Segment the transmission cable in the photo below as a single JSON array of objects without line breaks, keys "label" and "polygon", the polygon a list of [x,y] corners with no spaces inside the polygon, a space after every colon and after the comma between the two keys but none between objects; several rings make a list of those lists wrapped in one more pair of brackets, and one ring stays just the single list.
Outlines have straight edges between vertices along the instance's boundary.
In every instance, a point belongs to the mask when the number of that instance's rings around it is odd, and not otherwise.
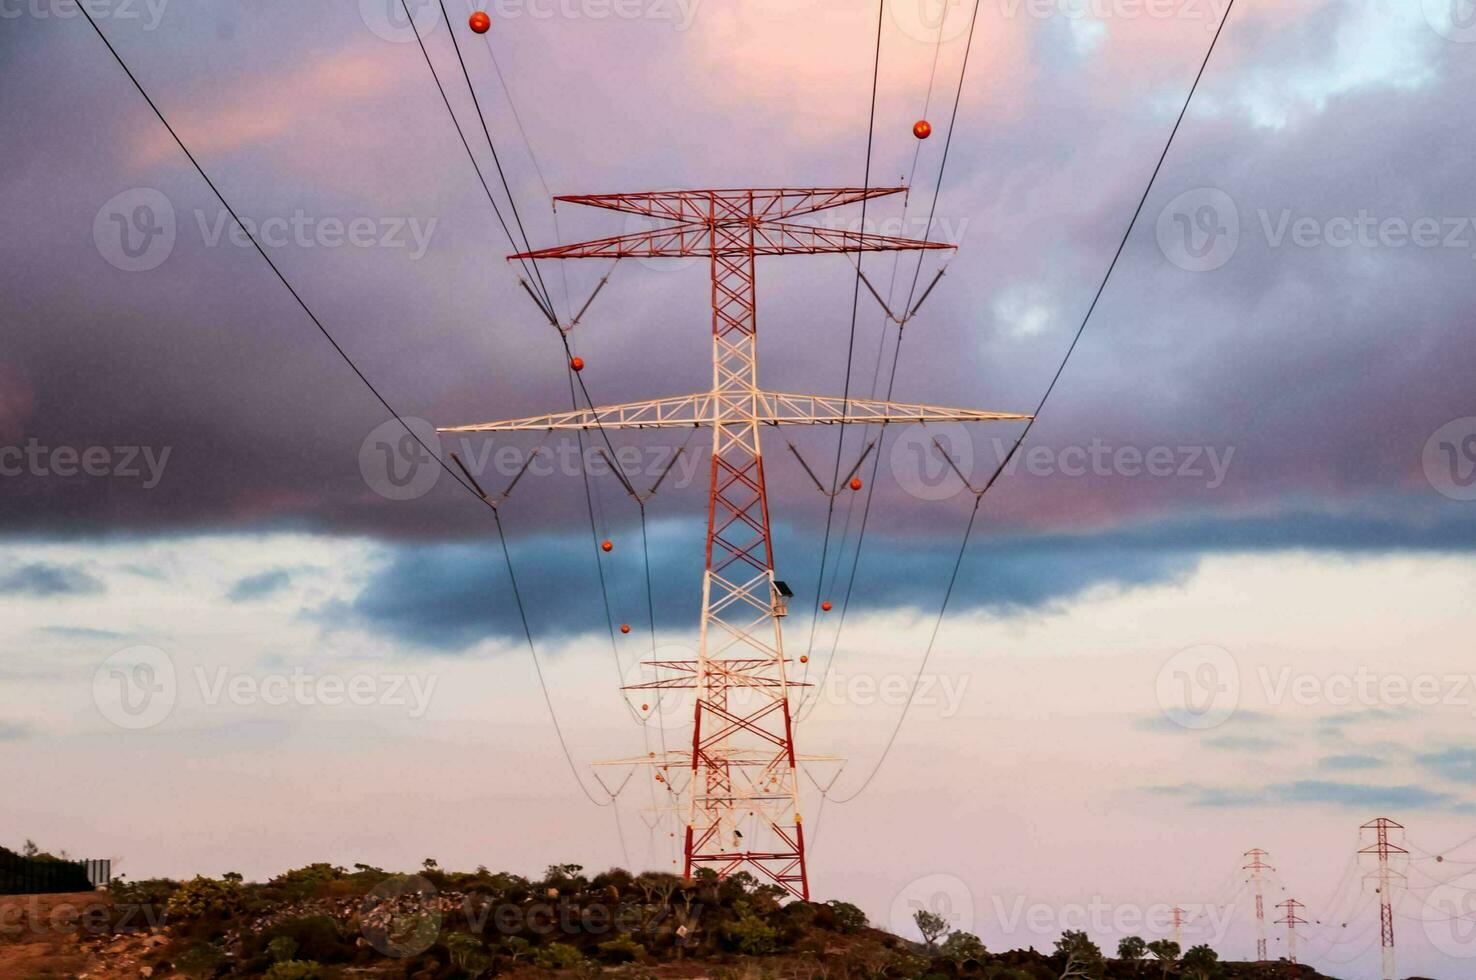
[{"label": "transmission cable", "polygon": [[[453,108],[416,23],[407,6],[407,0],[400,1],[424,59],[430,71],[439,93],[488,200],[514,252],[530,251],[525,246],[520,248],[494,196],[462,126]],[[541,294],[530,290],[530,294],[545,316],[553,316],[551,300],[545,291]],[[534,262],[531,271],[527,261],[520,259],[519,263],[530,278],[536,278],[537,268]],[[516,217],[516,205],[510,199],[513,209]]]},{"label": "transmission cable", "polygon": [[496,505],[466,480],[416,433],[362,370],[309,306],[241,219],[239,215],[194,155],[99,26],[85,4],[79,4],[78,9],[193,167],[231,217],[244,232],[254,248],[327,342],[380,404],[430,457],[466,491],[476,497],[491,510],[506,564],[513,594],[550,717],[569,768],[584,795],[596,806],[612,806],[615,796],[604,802],[597,800],[590,792],[580,776],[552,703],[529,625],[525,606],[513,569],[501,516]]},{"label": "transmission cable", "polygon": [[[916,676],[920,678],[932,653],[941,624],[946,613],[983,499],[996,483],[1027,437],[1055,389],[1107,287],[1149,197],[1209,64],[1236,0],[1228,0],[1227,5],[1161,153],[1095,294],[1062,359],[1031,416],[1014,442],[982,488],[975,493],[975,501],[938,615]],[[917,683],[915,678],[908,698],[876,764],[855,793],[836,802],[849,803],[864,792],[881,768],[895,742],[916,695]]]},{"label": "transmission cable", "polygon": [[[846,620],[875,494],[876,481],[882,455],[881,446],[878,444],[878,452],[873,460],[855,548],[835,632],[816,694],[810,701],[809,709],[801,719],[813,711],[819,699],[819,690],[828,680]],[[927,223],[923,236],[925,242],[929,237],[951,146],[977,22],[979,0],[976,0],[971,19],[939,170]],[[885,399],[889,403],[893,398],[906,322],[898,324],[898,336],[893,355]],[[927,108],[930,104],[942,40],[943,22],[940,18],[923,118],[926,118]],[[878,351],[877,363],[872,384],[872,395],[875,396],[877,379],[882,361],[886,332],[884,324]],[[912,310],[912,299],[918,277],[915,272],[904,309]],[[894,260],[888,296],[890,302],[900,255]],[[912,172],[914,176],[922,144],[919,140],[914,156]],[[806,653],[807,657],[812,653],[815,632],[813,624]],[[905,216],[911,200],[904,200],[904,231]],[[919,273],[924,255],[920,252],[917,269]],[[859,260],[857,266],[858,281],[861,276]],[[886,436],[884,427],[879,442]],[[848,512],[847,529],[850,525]]]},{"label": "transmission cable", "polygon": [[[860,233],[864,236],[872,161],[883,25],[886,0],[878,0],[878,11],[874,52],[860,218]],[[833,491],[839,478],[846,426],[846,414],[845,407],[849,400],[855,349],[856,330],[862,281],[859,263],[854,283],[841,418],[831,487]],[[828,499],[826,520],[811,619],[809,640],[807,650],[812,648],[818,623],[835,507],[835,498],[832,494]]]}]

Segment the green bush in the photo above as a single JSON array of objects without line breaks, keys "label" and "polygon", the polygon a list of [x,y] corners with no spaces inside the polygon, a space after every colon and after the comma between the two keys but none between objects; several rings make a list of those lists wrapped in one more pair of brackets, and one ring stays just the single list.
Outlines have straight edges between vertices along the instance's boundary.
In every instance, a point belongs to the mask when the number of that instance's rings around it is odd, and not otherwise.
[{"label": "green bush", "polygon": [[735,921],[724,923],[721,928],[721,934],[725,943],[729,948],[745,955],[764,955],[777,951],[779,944],[779,932],[760,917],[750,914],[743,914]]},{"label": "green bush", "polygon": [[290,870],[270,880],[270,885],[280,888],[289,899],[297,900],[314,896],[325,886],[346,877],[347,871],[327,863],[314,863],[301,868]]},{"label": "green bush", "polygon": [[344,934],[335,920],[328,915],[315,915],[282,920],[262,932],[260,940],[276,959],[275,951],[289,943],[293,944],[288,959],[299,956],[306,960],[321,963],[343,962],[352,958],[355,946]]},{"label": "green bush", "polygon": [[239,882],[197,876],[190,881],[184,883],[169,896],[167,907],[168,916],[185,920],[225,917],[237,914],[242,910],[244,903],[243,890]]},{"label": "green bush", "polygon": [[534,954],[534,963],[541,968],[553,970],[572,969],[581,966],[584,961],[584,957],[576,947],[564,943],[554,942],[546,946],[538,948]]},{"label": "green bush", "polygon": [[202,942],[191,946],[174,959],[173,967],[193,980],[206,980],[215,976],[224,958],[220,950],[211,944]]},{"label": "green bush", "polygon": [[483,946],[480,938],[467,933],[457,933],[448,937],[445,943],[451,963],[469,977],[476,978],[489,970],[492,964],[492,958]]},{"label": "green bush", "polygon": [[844,933],[853,933],[858,932],[868,927],[868,922],[863,912],[856,906],[850,903],[836,900],[832,900],[826,903],[834,914],[838,930]]},{"label": "green bush", "polygon": [[637,943],[627,934],[622,934],[614,939],[598,944],[598,948],[602,959],[612,963],[622,963],[642,959],[646,953],[645,949],[641,944]]},{"label": "green bush", "polygon": [[274,962],[283,962],[293,959],[299,947],[298,941],[289,936],[277,936],[268,943],[268,952]]}]

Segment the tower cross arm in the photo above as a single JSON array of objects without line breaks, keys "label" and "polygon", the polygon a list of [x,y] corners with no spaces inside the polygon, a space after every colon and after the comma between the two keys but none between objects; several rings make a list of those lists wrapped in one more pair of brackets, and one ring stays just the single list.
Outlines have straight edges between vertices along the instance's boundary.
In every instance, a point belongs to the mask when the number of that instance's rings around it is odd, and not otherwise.
[{"label": "tower cross arm", "polygon": [[725,232],[714,237],[712,225],[687,221],[648,230],[509,255],[509,261],[549,259],[604,258],[643,258],[713,256],[760,256],[955,249],[955,244],[918,240],[851,230],[777,221],[752,222],[753,236],[727,233],[732,230],[722,221],[715,226]]},{"label": "tower cross arm", "polygon": [[754,419],[761,425],[846,424],[881,424],[947,422],[1028,421],[1031,415],[856,398],[755,391],[741,395],[701,393],[506,420],[440,428],[442,433],[460,433],[610,429],[682,428],[712,425],[720,412],[736,399],[748,403],[741,407],[752,410]]},{"label": "tower cross arm", "polygon": [[906,187],[847,187],[843,188],[745,188],[648,192],[596,195],[568,195],[556,197],[555,202],[578,204],[622,212],[680,221],[704,221],[710,216],[749,215],[766,219],[785,218],[903,192]]}]

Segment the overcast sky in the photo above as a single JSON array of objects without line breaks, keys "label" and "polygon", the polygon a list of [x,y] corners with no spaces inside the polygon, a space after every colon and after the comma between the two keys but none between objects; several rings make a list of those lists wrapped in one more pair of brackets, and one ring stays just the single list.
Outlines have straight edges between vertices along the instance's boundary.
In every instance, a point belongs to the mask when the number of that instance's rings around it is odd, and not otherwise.
[{"label": "overcast sky", "polygon": [[[1461,0],[1240,0],[1109,287],[1028,445],[986,501],[948,616],[895,749],[881,754],[922,658],[972,500],[916,429],[846,433],[842,471],[870,446],[864,493],[841,497],[823,595],[851,606],[810,629],[826,507],[782,436],[821,474],[835,465],[835,431],[772,434],[767,446],[779,573],[799,594],[786,633],[823,678],[799,748],[848,757],[832,791],[853,805],[806,800],[816,892],[859,901],[879,924],[913,894],[945,895],[992,948],[1049,943],[1093,897],[1118,912],[1209,902],[1234,912],[1211,941],[1237,959],[1254,950],[1238,855],[1266,847],[1285,887],[1321,918],[1305,958],[1340,978],[1377,977],[1377,908],[1348,867],[1360,824],[1380,814],[1405,823],[1416,856],[1399,912],[1402,966],[1442,978],[1466,973],[1476,931],[1446,918],[1476,910],[1459,862],[1476,805],[1471,593],[1476,580],[1476,348],[1470,337],[1476,209],[1470,202],[1476,31]],[[636,778],[610,815],[579,792],[604,796],[587,763],[645,752],[660,724],[633,725],[617,687],[651,651],[694,645],[707,473],[701,434],[612,435],[640,487],[673,470],[648,508],[655,635],[648,627],[638,511],[615,478],[596,466],[592,533],[576,443],[535,437],[445,439],[496,493],[543,447],[504,511],[511,553],[576,773],[558,751],[487,510],[414,456],[379,405],[244,240],[84,21],[60,2],[0,2],[3,259],[0,360],[0,763],[10,783],[0,837],[119,858],[130,875],[275,871],[317,859],[412,868],[424,857],[533,872],[554,861],[670,867],[670,821],[647,828],[653,794]],[[98,23],[299,292],[390,403],[428,429],[569,408],[562,349],[505,260],[509,249],[396,0],[239,5],[101,2]],[[1127,225],[1221,14],[1224,0],[983,1],[931,235],[960,246],[954,256],[868,256],[862,268],[895,301],[947,270],[903,339],[862,291],[852,391],[881,398],[896,353],[898,400],[1028,413],[1053,375]],[[860,185],[877,8],[851,0],[531,0],[494,7],[490,48],[467,33],[460,0],[453,19],[529,238],[536,247],[636,230],[619,214],[549,206],[549,195],[687,187]],[[926,232],[972,5],[889,0],[883,24],[872,182],[914,188],[868,206],[870,229],[918,238]],[[710,383],[708,287],[702,264],[623,261],[572,336],[591,396],[606,403],[699,391]],[[759,261],[760,380],[773,390],[838,394],[844,386],[854,272],[839,256]],[[439,9],[422,2],[425,42],[470,136],[481,135]],[[970,479],[983,480],[1019,428],[940,429]],[[561,317],[571,317],[611,266],[592,260],[542,268]],[[156,679],[173,676],[166,714],[122,712],[111,678]],[[1110,914],[1084,924],[1107,946],[1123,931]],[[271,702],[301,674],[330,684]],[[612,644],[600,572],[614,619],[636,627]],[[325,704],[356,681],[364,703]],[[909,131],[925,115],[936,134],[919,146]],[[1015,910],[1049,909],[1038,929]],[[815,220],[855,224],[856,208]]]}]

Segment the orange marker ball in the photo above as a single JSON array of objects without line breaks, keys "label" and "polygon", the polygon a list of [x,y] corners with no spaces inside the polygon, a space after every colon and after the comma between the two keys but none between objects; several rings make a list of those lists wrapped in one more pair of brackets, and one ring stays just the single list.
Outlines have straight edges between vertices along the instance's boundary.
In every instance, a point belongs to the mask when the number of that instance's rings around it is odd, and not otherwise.
[{"label": "orange marker ball", "polygon": [[832,608],[832,604],[829,600],[822,602],[821,606],[822,610],[829,612]]},{"label": "orange marker ball", "polygon": [[474,33],[481,34],[487,33],[491,26],[491,18],[486,12],[478,11],[472,14],[469,19],[469,24],[470,28]]},{"label": "orange marker ball", "polygon": [[932,134],[932,125],[926,120],[919,120],[914,125],[912,129],[913,135],[920,140],[925,140]]},{"label": "orange marker ball", "polygon": [[612,541],[606,539],[601,546],[603,551],[607,552],[607,553],[612,551],[614,546]]},{"label": "orange marker ball", "polygon": [[859,478],[853,478],[849,484],[850,488],[854,491],[860,491],[864,485],[862,480]]},{"label": "orange marker ball", "polygon": [[571,358],[570,366],[575,372],[579,372],[584,369],[585,363],[581,357],[576,357]]},{"label": "orange marker ball", "polygon": [[641,710],[645,711],[649,711],[649,704],[643,703],[641,706]]},{"label": "orange marker ball", "polygon": [[623,634],[629,634],[631,630],[630,624],[622,624],[620,627],[620,632]]},{"label": "orange marker ball", "polygon": [[808,655],[802,655],[799,659],[802,664],[808,663],[809,659]]}]

